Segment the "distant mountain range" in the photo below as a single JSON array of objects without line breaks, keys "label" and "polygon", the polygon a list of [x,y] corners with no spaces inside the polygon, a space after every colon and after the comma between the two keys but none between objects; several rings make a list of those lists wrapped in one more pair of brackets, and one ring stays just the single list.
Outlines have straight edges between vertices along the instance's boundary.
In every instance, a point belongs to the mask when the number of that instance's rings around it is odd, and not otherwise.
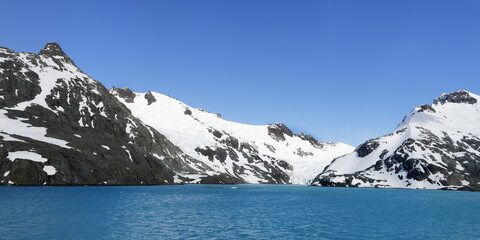
[{"label": "distant mountain range", "polygon": [[247,125],[223,120],[219,114],[212,114],[200,109],[190,107],[170,97],[155,92],[135,93],[127,88],[107,90],[104,86],[81,71],[56,43],[49,43],[37,54],[16,52],[6,48],[0,48],[0,183],[16,185],[126,185],[192,183],[300,183],[307,184],[334,158],[351,152],[353,147],[340,143],[336,144],[318,141],[308,134],[295,134],[282,123],[260,126]]},{"label": "distant mountain range", "polygon": [[408,114],[392,133],[385,136],[369,140],[356,148],[342,143],[322,142],[307,134],[293,132],[282,123],[256,126],[226,121],[218,114],[211,113],[199,108],[193,108],[171,97],[156,92],[136,93],[127,88],[113,88],[109,90],[80,70],[56,43],[49,43],[38,54],[19,52],[0,47],[0,184],[7,185],[149,185],[153,184],[214,183],[232,184],[243,183],[306,184],[321,186],[444,189],[480,191],[480,97],[470,92],[460,91],[441,95],[432,105],[421,105]]}]

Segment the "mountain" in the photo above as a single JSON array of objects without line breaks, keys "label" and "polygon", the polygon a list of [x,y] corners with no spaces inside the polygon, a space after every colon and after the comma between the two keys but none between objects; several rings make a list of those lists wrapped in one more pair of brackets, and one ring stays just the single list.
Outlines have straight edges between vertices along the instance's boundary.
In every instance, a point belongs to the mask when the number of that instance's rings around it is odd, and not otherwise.
[{"label": "mountain", "polygon": [[72,185],[161,184],[174,183],[174,177],[178,171],[187,172],[198,172],[189,165],[196,160],[189,157],[157,131],[141,122],[101,84],[81,71],[56,43],[49,43],[37,54],[16,52],[5,48],[0,49],[0,183],[20,185]]},{"label": "mountain", "polygon": [[[210,113],[202,109],[193,108],[171,97],[156,92],[136,93],[127,88],[113,88],[109,91],[131,110],[132,114],[165,136],[187,154],[208,166],[215,172],[232,175],[249,183],[284,183],[309,184],[318,173],[334,158],[351,152],[354,148],[348,145],[340,143],[335,144],[318,141],[310,135],[293,133],[286,125],[279,123],[261,126],[255,126],[233,122],[222,119],[221,115]],[[179,173],[177,177],[186,182],[197,182],[200,175],[191,175]]]},{"label": "mountain", "polygon": [[[240,131],[255,129],[254,135],[238,135],[221,126],[247,126],[224,121],[218,117],[187,106],[173,99],[157,93],[136,94],[126,89],[107,90],[102,84],[83,73],[56,43],[49,43],[38,54],[19,52],[0,47],[0,184],[27,185],[114,185],[169,184],[189,182],[202,183],[238,183],[251,182],[274,183],[290,183],[299,178],[306,182],[297,172],[301,172],[302,161],[315,162],[320,166],[328,164],[326,158],[338,156],[354,149],[342,144],[335,145],[316,141],[313,137],[302,134],[294,134],[281,124],[236,129]],[[248,139],[256,134],[270,137],[264,142],[256,142],[264,139]],[[291,145],[299,148],[290,148],[282,149],[283,145]],[[309,173],[310,181],[316,173]],[[181,111],[181,118],[176,111]],[[318,153],[318,159],[313,155]]]},{"label": "mountain", "polygon": [[451,93],[443,94],[430,105],[421,105],[408,114],[393,132],[382,137],[369,140],[359,146],[351,153],[336,159],[315,178],[312,185],[325,186],[368,187],[436,189],[480,190],[480,96],[466,91],[458,91]]}]

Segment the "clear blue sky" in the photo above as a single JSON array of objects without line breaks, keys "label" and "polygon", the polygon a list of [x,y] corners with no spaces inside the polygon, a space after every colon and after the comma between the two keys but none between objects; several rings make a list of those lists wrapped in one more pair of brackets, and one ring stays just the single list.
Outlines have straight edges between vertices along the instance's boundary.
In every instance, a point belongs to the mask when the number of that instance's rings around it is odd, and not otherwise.
[{"label": "clear blue sky", "polygon": [[202,107],[212,112],[219,112],[228,120],[252,124],[284,122],[295,131],[307,132],[321,140],[339,141],[357,145],[368,139],[389,133],[416,105],[432,102],[441,93],[462,89],[480,94],[480,1],[273,1],[243,0],[199,1],[37,1],[3,0],[2,5],[0,45],[19,51],[37,52],[49,41],[58,42],[79,67],[107,87],[128,87],[139,92],[150,90],[170,95],[194,107]]}]

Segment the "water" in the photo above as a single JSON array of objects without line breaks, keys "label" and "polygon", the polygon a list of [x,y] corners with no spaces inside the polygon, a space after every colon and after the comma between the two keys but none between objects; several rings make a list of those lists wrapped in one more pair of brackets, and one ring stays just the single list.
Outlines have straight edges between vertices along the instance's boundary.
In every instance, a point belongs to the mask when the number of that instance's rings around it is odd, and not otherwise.
[{"label": "water", "polygon": [[187,185],[179,186],[76,187],[0,187],[0,239],[435,239],[480,239],[480,193],[418,190],[329,188],[283,185]]}]

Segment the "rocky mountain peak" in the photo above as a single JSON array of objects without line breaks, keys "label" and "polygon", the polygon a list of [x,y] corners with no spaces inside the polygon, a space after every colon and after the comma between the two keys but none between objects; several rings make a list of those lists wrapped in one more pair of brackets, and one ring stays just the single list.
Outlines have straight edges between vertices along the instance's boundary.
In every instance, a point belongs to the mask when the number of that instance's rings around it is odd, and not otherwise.
[{"label": "rocky mountain peak", "polygon": [[58,43],[52,42],[48,42],[43,49],[39,51],[39,54],[42,55],[53,56],[57,56],[68,57],[64,52]]},{"label": "rocky mountain peak", "polygon": [[268,134],[274,139],[278,141],[285,141],[285,137],[284,134],[289,135],[287,136],[293,137],[293,133],[285,124],[281,123],[277,123],[269,125],[268,124],[267,131],[268,129]]},{"label": "rocky mountain peak", "polygon": [[312,136],[307,134],[301,133],[297,134],[295,133],[284,124],[282,123],[277,122],[274,124],[268,125],[268,127],[267,127],[269,135],[273,138],[278,141],[284,141],[285,139],[285,135],[292,137],[294,136],[298,137],[303,140],[310,142],[314,147],[318,148],[322,148],[325,144],[324,142],[321,142],[316,139]]},{"label": "rocky mountain peak", "polygon": [[463,90],[459,90],[459,91],[448,93],[444,93],[439,97],[434,100],[435,105],[439,104],[443,104],[442,105],[448,102],[453,103],[462,103],[473,104],[477,103],[477,99],[473,97],[469,94],[469,92]]},{"label": "rocky mountain peak", "polygon": [[[326,143],[319,141],[312,136],[308,134],[302,133],[298,133],[300,134],[294,134],[298,137],[303,140],[309,141],[314,147],[318,148],[322,148]],[[330,145],[334,143],[329,143]]]},{"label": "rocky mountain peak", "polygon": [[58,43],[52,42],[48,42],[43,49],[39,51],[39,55],[42,55],[50,57],[60,66],[63,67],[63,65],[60,60],[64,59],[63,60],[63,61],[70,64],[75,65],[75,63],[67,56]]},{"label": "rocky mountain peak", "polygon": [[127,87],[123,88],[117,88],[114,86],[113,85],[110,91],[110,92],[119,97],[125,100],[125,102],[129,103],[133,103],[136,96],[134,92]]},{"label": "rocky mountain peak", "polygon": [[268,131],[268,135],[277,141],[285,141],[285,137],[282,131],[278,126],[274,125],[268,125],[267,129]]},{"label": "rocky mountain peak", "polygon": [[285,124],[281,123],[280,123],[276,122],[278,123],[273,124],[277,127],[284,133],[291,137],[293,136],[293,133]]}]

